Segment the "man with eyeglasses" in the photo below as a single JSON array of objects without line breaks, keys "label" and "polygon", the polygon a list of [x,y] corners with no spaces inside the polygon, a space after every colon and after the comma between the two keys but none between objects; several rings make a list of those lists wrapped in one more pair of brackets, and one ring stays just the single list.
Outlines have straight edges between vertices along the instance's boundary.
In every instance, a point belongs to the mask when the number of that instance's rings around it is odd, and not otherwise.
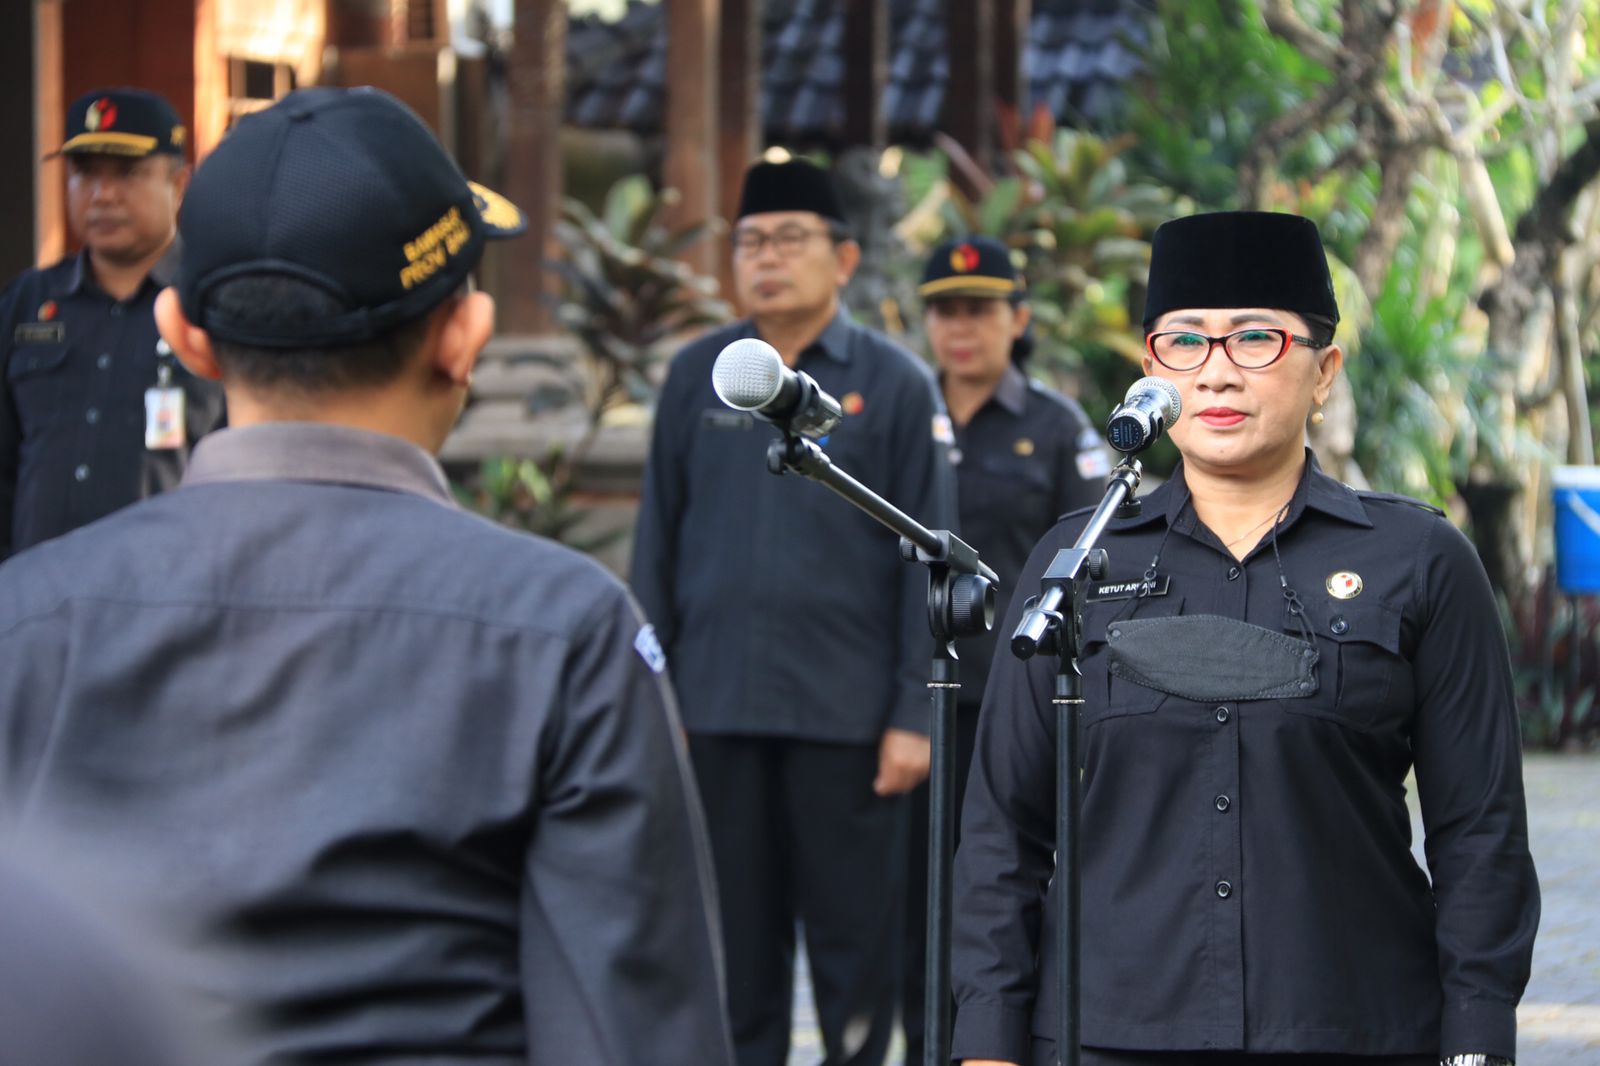
[{"label": "man with eyeglasses", "polygon": [[631,573],[635,591],[654,622],[672,665],[712,839],[727,949],[730,1013],[740,1066],[783,1066],[789,1046],[795,923],[803,923],[828,1065],[872,1066],[883,1061],[893,1024],[905,866],[905,797],[929,772],[926,574],[899,560],[895,537],[820,485],[767,472],[766,451],[773,429],[721,404],[711,387],[711,366],[727,343],[759,336],[841,402],[846,417],[824,445],[834,462],[928,526],[949,528],[955,519],[949,424],[928,367],[890,340],[852,322],[838,295],[860,259],[827,174],[808,162],[759,163],[747,173],[733,236],[736,293],[749,318],[693,342],[676,357],[659,402]]}]

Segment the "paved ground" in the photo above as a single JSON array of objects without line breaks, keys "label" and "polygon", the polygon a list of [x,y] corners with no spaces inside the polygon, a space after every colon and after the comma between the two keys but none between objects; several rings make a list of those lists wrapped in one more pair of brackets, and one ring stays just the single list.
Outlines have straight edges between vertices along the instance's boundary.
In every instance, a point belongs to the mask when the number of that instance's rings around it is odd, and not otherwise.
[{"label": "paved ground", "polygon": [[[1519,1014],[1519,1066],[1600,1066],[1600,755],[1536,755],[1526,759],[1525,781],[1528,794],[1531,843],[1542,886],[1543,910],[1530,983]],[[789,1066],[814,1066],[822,1057],[803,961],[797,987],[794,1043]],[[901,1066],[901,1052],[897,1041],[888,1066]]]}]

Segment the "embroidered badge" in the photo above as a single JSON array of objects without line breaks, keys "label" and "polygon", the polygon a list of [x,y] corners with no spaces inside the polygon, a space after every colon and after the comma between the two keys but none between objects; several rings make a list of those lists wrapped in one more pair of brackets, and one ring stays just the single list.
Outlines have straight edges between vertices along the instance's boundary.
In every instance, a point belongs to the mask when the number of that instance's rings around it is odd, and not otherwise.
[{"label": "embroidered badge", "polygon": [[1363,591],[1364,583],[1359,575],[1350,571],[1339,571],[1329,575],[1325,582],[1328,593],[1337,599],[1346,600],[1356,597]]},{"label": "embroidered badge", "polygon": [[40,321],[47,322],[52,321],[56,316],[58,312],[58,306],[56,302],[52,300],[47,300],[40,306],[37,316]]},{"label": "embroidered badge", "polygon": [[841,399],[840,404],[842,411],[848,416],[858,416],[864,408],[864,399],[859,392],[849,392]]},{"label": "embroidered badge", "polygon": [[648,667],[655,673],[659,674],[665,671],[667,664],[666,657],[657,637],[653,625],[647,624],[638,632],[633,647]]},{"label": "embroidered badge", "polygon": [[1024,437],[1016,440],[1013,445],[1013,450],[1016,455],[1024,457],[1031,456],[1035,450],[1035,443],[1029,438]]},{"label": "embroidered badge", "polygon": [[979,252],[972,244],[964,243],[953,250],[950,255],[950,266],[957,273],[970,273],[980,265],[981,259]]}]

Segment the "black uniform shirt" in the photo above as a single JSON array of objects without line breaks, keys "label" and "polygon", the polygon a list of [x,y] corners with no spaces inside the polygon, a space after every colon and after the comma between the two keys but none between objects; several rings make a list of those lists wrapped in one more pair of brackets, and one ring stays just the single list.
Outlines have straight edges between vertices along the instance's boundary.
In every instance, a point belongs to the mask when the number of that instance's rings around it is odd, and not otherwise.
[{"label": "black uniform shirt", "polygon": [[[1024,564],[1035,545],[1064,513],[1099,502],[1111,467],[1107,449],[1078,403],[1026,378],[1014,364],[1009,366],[989,401],[978,409],[965,426],[956,426],[952,461],[956,463],[960,535],[1001,578],[996,598],[996,619],[1003,617]],[[997,631],[958,642],[963,706],[976,707],[981,700],[997,640]]]},{"label": "black uniform shirt", "polygon": [[[147,495],[173,488],[182,476],[189,449],[146,450],[145,391],[157,384],[157,332],[152,311],[156,296],[170,281],[178,260],[176,243],[129,300],[117,301],[96,286],[86,251],[45,269],[27,271],[0,293],[0,558],[102,517]],[[223,396],[219,385],[196,378],[168,355],[172,383],[186,392],[187,439],[190,444],[224,422]]]},{"label": "black uniform shirt", "polygon": [[[729,342],[756,335],[752,323],[742,321],[698,339],[676,355],[659,402],[645,480],[631,574],[634,590],[663,638],[688,729],[704,733],[785,736],[832,742],[875,743],[887,726],[927,733],[930,714],[927,680],[933,641],[927,623],[926,568],[899,559],[896,536],[828,489],[795,474],[771,475],[765,452],[777,429],[724,406],[711,387],[712,363]],[[928,528],[951,528],[954,523],[954,480],[945,447],[951,437],[932,373],[916,357],[886,338],[851,322],[843,309],[797,363],[843,406],[848,415],[824,445],[833,462]]]},{"label": "black uniform shirt", "polygon": [[[1085,1044],[1135,1049],[1197,1049],[1365,1054],[1514,1054],[1516,1006],[1528,976],[1540,899],[1527,841],[1517,716],[1507,652],[1488,581],[1470,543],[1440,515],[1407,500],[1353,491],[1322,474],[1309,459],[1279,538],[1284,576],[1303,602],[1320,651],[1318,692],[1306,699],[1193,702],[1114,677],[1106,670],[1106,624],[1129,609],[1129,600],[1090,602],[1084,611],[1082,1037]],[[956,1056],[1027,1061],[1029,1034],[1055,1037],[1055,900],[1046,896],[1054,843],[1054,659],[1003,656],[990,679],[965,806],[955,879]],[[1112,558],[1108,585],[1138,582],[1163,539],[1155,594],[1138,602],[1135,618],[1213,613],[1295,635],[1269,539],[1237,563],[1187,504],[1181,468],[1172,481],[1148,494],[1138,518],[1113,521],[1102,543]],[[1088,517],[1080,511],[1051,531],[1029,560],[1020,587],[1033,589],[1058,549],[1070,546]],[[1403,782],[1414,764],[1431,882],[1413,859]],[[1022,607],[1017,598],[1001,632],[1012,632]]]},{"label": "black uniform shirt", "polygon": [[732,1063],[722,1002],[717,922],[709,850],[660,650],[624,588],[590,559],[459,511],[436,462],[406,441],[340,427],[285,423],[228,430],[201,441],[182,487],[31,550],[0,567],[0,838],[14,831],[134,912],[138,927],[181,951],[182,979],[247,1029],[238,1062],[714,1064]]}]

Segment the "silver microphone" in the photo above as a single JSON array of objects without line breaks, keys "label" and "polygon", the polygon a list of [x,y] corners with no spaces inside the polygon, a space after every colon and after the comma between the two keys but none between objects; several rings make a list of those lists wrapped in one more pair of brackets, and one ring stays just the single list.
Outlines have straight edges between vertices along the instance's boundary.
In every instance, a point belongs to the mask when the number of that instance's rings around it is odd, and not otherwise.
[{"label": "silver microphone", "polygon": [[810,376],[786,366],[776,349],[758,338],[743,338],[728,344],[716,358],[712,375],[713,387],[720,399],[730,408],[748,412],[783,427],[786,431],[815,439],[827,436],[842,419],[843,413],[838,401],[822,390]]},{"label": "silver microphone", "polygon": [[1147,376],[1134,383],[1127,392],[1123,401],[1113,410],[1107,425],[1107,440],[1117,451],[1130,455],[1146,449],[1160,437],[1163,431],[1177,420],[1182,410],[1181,396],[1175,386],[1160,377]]}]

